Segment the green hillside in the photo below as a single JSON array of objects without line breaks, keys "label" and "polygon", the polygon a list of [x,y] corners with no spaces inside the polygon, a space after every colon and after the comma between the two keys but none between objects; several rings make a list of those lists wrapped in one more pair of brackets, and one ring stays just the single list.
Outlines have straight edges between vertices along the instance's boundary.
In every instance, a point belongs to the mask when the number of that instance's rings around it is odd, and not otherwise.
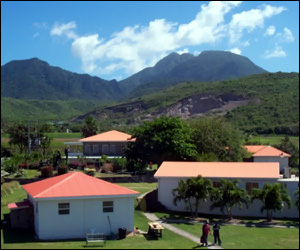
[{"label": "green hillside", "polygon": [[[225,119],[229,121],[245,131],[253,131],[261,133],[280,133],[299,134],[299,73],[283,73],[279,72],[277,73],[265,73],[258,75],[254,75],[239,79],[216,82],[208,82],[204,83],[192,82],[186,82],[160,91],[149,95],[129,100],[118,105],[96,110],[78,118],[82,119],[87,115],[91,115],[101,122],[119,124],[121,125],[125,123],[129,124],[141,122],[147,115],[152,114],[151,118],[156,115],[158,110],[162,111],[184,99],[199,94],[210,96],[211,95],[217,98],[221,95],[226,96],[234,96],[249,102],[247,105],[238,107],[230,111],[225,115]],[[209,112],[203,115],[219,115],[221,114]]]},{"label": "green hillside", "polygon": [[10,98],[1,97],[1,119],[9,121],[20,121],[35,120],[37,119],[41,121],[58,120],[64,120],[73,116],[79,115],[100,106],[103,102],[92,100],[91,101],[79,100],[63,101],[59,100],[55,101],[49,100],[21,100]]}]

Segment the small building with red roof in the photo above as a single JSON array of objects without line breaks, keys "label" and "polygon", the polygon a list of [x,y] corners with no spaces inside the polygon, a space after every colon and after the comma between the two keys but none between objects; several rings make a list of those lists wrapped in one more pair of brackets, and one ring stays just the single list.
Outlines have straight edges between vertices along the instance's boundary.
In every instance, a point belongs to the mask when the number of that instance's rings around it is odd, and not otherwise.
[{"label": "small building with red roof", "polygon": [[99,156],[103,155],[112,156],[124,156],[124,148],[130,140],[131,142],[136,140],[130,135],[116,130],[112,130],[107,132],[101,133],[96,135],[81,139],[77,142],[79,142],[83,143],[83,155],[88,156]]},{"label": "small building with red roof", "polygon": [[[34,216],[34,228],[37,236],[41,239],[57,239],[80,238],[85,238],[86,234],[93,230],[109,235],[113,233],[117,234],[119,228],[126,228],[129,232],[134,230],[134,200],[140,193],[124,187],[95,178],[79,172],[74,171],[66,174],[21,186],[28,194],[28,201],[32,204]],[[11,203],[9,208],[13,209],[17,206]]]},{"label": "small building with red roof", "polygon": [[[292,203],[295,204],[295,196],[294,194],[298,187],[299,183],[299,177],[291,176],[291,178],[283,178],[279,173],[279,162],[172,162],[164,161],[157,171],[154,176],[158,181],[158,201],[169,210],[189,212],[188,206],[183,202],[179,202],[176,207],[173,202],[174,198],[172,190],[178,187],[179,180],[186,180],[192,177],[196,177],[200,175],[205,178],[210,179],[215,187],[219,185],[221,179],[236,180],[240,180],[238,186],[245,189],[250,193],[253,188],[257,188],[261,189],[265,183],[281,183],[287,187],[288,192],[292,199]],[[240,210],[237,205],[233,207],[232,216],[247,216],[264,217],[266,216],[259,211],[262,205],[259,200],[255,200],[248,208],[244,207]],[[292,208],[284,207],[284,211],[274,213],[274,217],[299,218],[299,211],[294,205]],[[215,214],[222,215],[222,213],[219,209],[209,210],[211,203],[208,198],[208,201],[202,203],[198,210],[199,213],[208,214]]]},{"label": "small building with red roof", "polygon": [[289,168],[289,159],[291,155],[284,152],[271,146],[265,145],[245,145],[244,147],[248,152],[252,154],[252,158],[254,162],[279,162],[280,166],[280,172],[283,173],[286,168]]}]

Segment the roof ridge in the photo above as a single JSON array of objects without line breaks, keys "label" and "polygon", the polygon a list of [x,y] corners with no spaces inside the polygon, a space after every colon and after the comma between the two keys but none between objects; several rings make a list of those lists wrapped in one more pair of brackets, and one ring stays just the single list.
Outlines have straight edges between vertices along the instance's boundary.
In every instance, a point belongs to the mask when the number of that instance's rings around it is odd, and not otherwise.
[{"label": "roof ridge", "polygon": [[51,189],[52,189],[57,186],[61,185],[63,183],[67,180],[74,176],[76,173],[80,173],[78,172],[74,172],[69,175],[69,176],[62,180],[52,186],[50,186],[50,187],[46,189],[34,196],[34,198],[38,198],[38,197]]}]

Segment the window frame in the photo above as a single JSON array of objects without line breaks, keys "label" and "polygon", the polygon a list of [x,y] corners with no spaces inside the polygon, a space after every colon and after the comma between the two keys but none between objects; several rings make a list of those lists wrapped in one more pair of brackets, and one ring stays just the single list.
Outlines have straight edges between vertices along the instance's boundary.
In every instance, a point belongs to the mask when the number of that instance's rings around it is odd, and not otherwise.
[{"label": "window frame", "polygon": [[58,203],[58,215],[66,215],[70,214],[70,203],[66,203],[66,202],[64,203]]},{"label": "window frame", "polygon": [[113,213],[114,211],[114,201],[103,201],[102,204],[102,209],[103,213]]}]

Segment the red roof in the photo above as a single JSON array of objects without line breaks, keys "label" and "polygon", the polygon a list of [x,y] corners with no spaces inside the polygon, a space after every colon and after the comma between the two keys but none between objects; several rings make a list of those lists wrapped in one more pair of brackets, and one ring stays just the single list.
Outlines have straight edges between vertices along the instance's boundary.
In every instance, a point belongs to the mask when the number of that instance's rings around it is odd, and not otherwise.
[{"label": "red roof", "polygon": [[291,155],[286,153],[271,146],[263,145],[245,145],[244,148],[246,148],[248,152],[253,153],[252,157],[253,156],[257,157],[258,156],[269,156],[286,157],[290,157]]},{"label": "red roof", "polygon": [[25,208],[33,205],[31,203],[30,201],[22,201],[24,202],[12,203],[8,204],[8,208],[11,210],[23,208]]},{"label": "red roof", "polygon": [[118,196],[135,195],[140,193],[133,190],[114,184],[95,178],[79,172],[74,171],[66,174],[36,182],[29,184],[23,185],[23,188],[34,198],[43,198],[66,197],[75,197],[98,196]]},{"label": "red roof", "polygon": [[255,179],[264,178],[272,178],[276,179],[279,178],[279,162],[163,162],[159,168],[154,176],[157,178],[166,177],[196,177],[200,175],[207,178],[257,178]]},{"label": "red roof", "polygon": [[135,139],[131,139],[132,136],[128,134],[119,131],[113,130],[110,131],[102,133],[92,136],[78,140],[81,142],[110,142],[108,141],[117,142],[122,142],[135,141]]}]

